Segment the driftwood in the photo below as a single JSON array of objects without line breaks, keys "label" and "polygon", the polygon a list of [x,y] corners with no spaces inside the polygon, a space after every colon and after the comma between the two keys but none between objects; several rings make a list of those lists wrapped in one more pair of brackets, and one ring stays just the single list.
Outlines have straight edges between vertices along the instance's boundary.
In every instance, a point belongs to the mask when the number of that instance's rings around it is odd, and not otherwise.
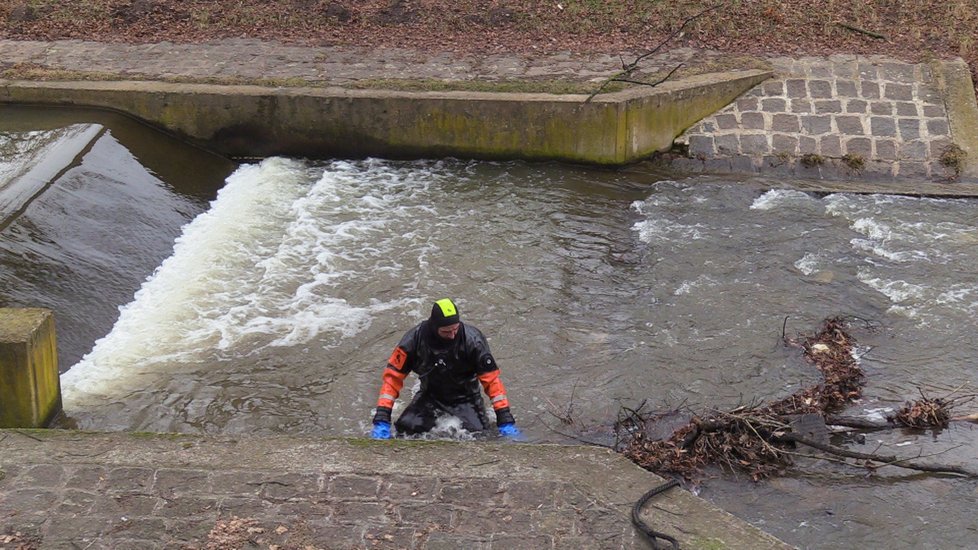
[{"label": "driftwood", "polygon": [[[853,400],[861,396],[864,375],[852,355],[855,342],[845,329],[845,319],[827,319],[815,336],[796,339],[784,338],[785,344],[802,347],[806,356],[822,373],[823,383],[806,388],[772,404],[743,406],[727,412],[715,411],[697,415],[666,438],[653,438],[650,426],[677,411],[655,414],[642,413],[643,404],[635,410],[623,408],[616,426],[616,448],[636,463],[656,473],[678,475],[690,481],[700,477],[702,468],[712,464],[730,470],[744,471],[757,480],[779,473],[792,466],[798,444],[810,447],[848,464],[844,459],[855,459],[856,465],[872,471],[884,466],[892,466],[928,472],[948,473],[978,477],[978,472],[958,466],[919,462],[919,456],[907,458],[856,452],[828,444],[825,424],[871,430],[902,428],[945,428],[951,419],[951,407],[969,400],[974,396],[932,399],[921,393],[921,399],[904,405],[898,413],[882,422],[834,415]],[[821,427],[825,440],[794,428],[804,426],[806,419]]]},{"label": "driftwood", "polygon": [[933,463],[925,463],[902,457],[883,455],[872,453],[861,453],[809,440],[795,434],[788,433],[780,437],[781,441],[797,443],[837,456],[865,461],[862,466],[870,470],[874,470],[884,466],[892,466],[919,471],[939,473],[950,473],[973,477],[978,477],[978,471],[962,467]]},{"label": "driftwood", "polygon": [[864,29],[846,23],[840,22],[836,22],[837,25],[848,30],[869,36],[873,38],[883,40],[887,40],[887,36]]}]

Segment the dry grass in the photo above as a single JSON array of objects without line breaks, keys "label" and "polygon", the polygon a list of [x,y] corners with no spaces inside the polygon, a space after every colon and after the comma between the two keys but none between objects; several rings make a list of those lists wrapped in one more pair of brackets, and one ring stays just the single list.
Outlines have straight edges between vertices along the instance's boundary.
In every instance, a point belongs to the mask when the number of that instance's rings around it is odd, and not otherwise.
[{"label": "dry grass", "polygon": [[510,0],[152,0],[10,0],[0,3],[0,37],[20,39],[86,39],[134,42],[192,42],[235,37],[246,37],[300,44],[408,47],[434,51],[539,53],[561,51],[614,53],[644,51],[662,42],[688,17],[718,5],[708,16],[695,20],[672,45],[712,49],[728,53],[763,55],[883,54],[910,61],[961,56],[975,71],[978,66],[978,0],[870,0],[859,2],[828,0],[728,0],[724,2],[650,2],[646,0],[555,0],[551,2],[529,2]]}]

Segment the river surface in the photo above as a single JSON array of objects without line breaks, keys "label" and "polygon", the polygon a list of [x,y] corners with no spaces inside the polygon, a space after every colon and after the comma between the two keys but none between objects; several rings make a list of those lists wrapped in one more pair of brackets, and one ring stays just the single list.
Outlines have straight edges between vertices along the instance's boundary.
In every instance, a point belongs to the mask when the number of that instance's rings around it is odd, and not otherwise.
[{"label": "river surface", "polygon": [[[612,442],[611,427],[622,407],[718,409],[782,397],[819,379],[797,350],[781,345],[781,335],[813,334],[827,317],[849,316],[867,381],[865,397],[846,412],[875,418],[924,393],[934,397],[972,393],[976,385],[978,280],[978,202],[876,195],[817,194],[781,189],[785,182],[666,175],[641,165],[618,171],[544,164],[447,161],[312,161],[276,157],[236,167],[159,135],[122,140],[127,123],[74,116],[21,126],[38,112],[0,110],[0,279],[0,307],[44,306],[55,309],[59,330],[65,412],[83,429],[357,436],[367,433],[384,363],[403,332],[425,317],[434,298],[454,297],[464,318],[488,335],[525,440],[543,443]],[[978,534],[978,486],[972,481],[885,468],[876,474],[802,459],[805,473],[758,483],[718,472],[695,488],[699,494],[792,544],[807,548],[969,548]],[[928,456],[929,461],[978,465],[974,425],[957,423],[943,432],[869,433],[865,444],[848,443],[855,451]],[[411,377],[394,415],[417,386]],[[443,436],[471,438],[446,424]]]}]

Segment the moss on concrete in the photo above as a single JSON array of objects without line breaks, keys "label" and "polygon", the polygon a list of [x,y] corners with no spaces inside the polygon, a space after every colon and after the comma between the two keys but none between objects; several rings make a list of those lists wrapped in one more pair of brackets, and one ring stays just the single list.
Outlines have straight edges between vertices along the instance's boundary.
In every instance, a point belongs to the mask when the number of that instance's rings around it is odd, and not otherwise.
[{"label": "moss on concrete", "polygon": [[978,179],[978,104],[972,79],[967,65],[961,59],[951,62],[935,62],[932,66],[943,94],[948,113],[948,118],[952,138],[956,147],[953,170],[958,176],[968,179]]},{"label": "moss on concrete", "polygon": [[725,550],[729,546],[720,539],[712,538],[696,537],[691,543],[692,547],[698,550]]},{"label": "moss on concrete", "polygon": [[30,428],[47,425],[61,410],[61,399],[54,317],[50,310],[35,308],[16,309],[12,308],[0,308],[0,427]]},{"label": "moss on concrete", "polygon": [[742,71],[693,77],[655,87],[638,87],[599,96],[525,93],[449,92],[413,92],[382,90],[347,90],[335,88],[268,88],[257,86],[223,86],[153,82],[72,82],[0,81],[0,102],[102,107],[120,110],[225,155],[238,158],[283,155],[312,157],[351,156],[381,156],[391,158],[454,156],[466,158],[552,160],[603,165],[623,165],[671,148],[673,139],[687,127],[726,104],[770,74],[762,71]]}]

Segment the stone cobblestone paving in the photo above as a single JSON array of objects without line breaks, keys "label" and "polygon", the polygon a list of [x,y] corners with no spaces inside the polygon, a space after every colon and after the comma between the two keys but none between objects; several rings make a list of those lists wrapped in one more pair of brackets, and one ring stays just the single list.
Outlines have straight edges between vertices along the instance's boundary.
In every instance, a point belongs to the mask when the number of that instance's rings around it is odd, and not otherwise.
[{"label": "stone cobblestone paving", "polygon": [[[169,434],[82,433],[63,430],[0,430],[0,548],[8,548],[3,541],[33,541],[33,546],[9,548],[74,549],[346,549],[648,548],[630,521],[630,506],[647,490],[663,481],[615,453],[594,447],[476,443],[385,441],[274,437],[262,438],[207,437]],[[783,543],[684,491],[674,489],[655,503],[669,514],[647,510],[647,520],[685,540],[726,540],[732,547],[787,548]]]},{"label": "stone cobblestone paving", "polygon": [[889,59],[837,55],[830,58],[772,59],[777,77],[759,85],[719,112],[702,120],[677,139],[687,146],[689,158],[677,160],[678,165],[698,171],[750,172],[832,179],[854,178],[876,180],[901,179],[942,180],[953,175],[939,158],[952,144],[947,109],[932,65],[903,63]]}]

